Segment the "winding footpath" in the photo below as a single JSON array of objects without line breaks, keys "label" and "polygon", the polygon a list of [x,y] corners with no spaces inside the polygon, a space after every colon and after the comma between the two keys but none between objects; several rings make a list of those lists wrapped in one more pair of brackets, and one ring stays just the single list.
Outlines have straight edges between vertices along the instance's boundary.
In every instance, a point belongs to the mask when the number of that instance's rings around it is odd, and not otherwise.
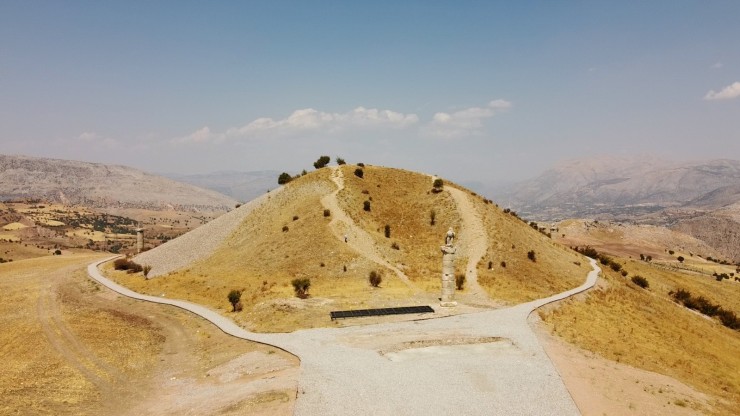
[{"label": "winding footpath", "polygon": [[468,261],[465,269],[466,280],[466,284],[476,302],[484,304],[490,303],[488,296],[478,282],[477,275],[477,266],[481,259],[486,255],[489,244],[487,235],[480,214],[470,200],[470,196],[465,192],[456,188],[450,187],[444,188],[454,199],[461,218],[462,228],[459,232],[459,240],[463,246],[468,257]]},{"label": "winding footpath", "polygon": [[102,276],[98,268],[105,260],[88,265],[89,277],[123,295],[142,300],[171,305],[193,312],[208,320],[228,334],[244,339],[273,345],[296,355],[301,359],[301,369],[295,415],[444,415],[454,414],[477,415],[576,415],[580,414],[556,370],[527,322],[527,317],[537,308],[587,290],[595,284],[600,270],[595,261],[591,260],[592,269],[582,286],[550,297],[503,309],[432,319],[347,327],[303,330],[285,334],[263,334],[246,331],[227,318],[202,306],[183,301],[139,294],[123,287]]},{"label": "winding footpath", "polygon": [[321,204],[332,212],[332,219],[329,224],[330,228],[339,241],[344,241],[345,235],[347,238],[346,242],[355,252],[379,265],[380,265],[393,271],[398,278],[411,288],[416,289],[408,277],[397,267],[385,260],[383,256],[378,250],[376,244],[371,236],[360,227],[356,225],[352,218],[343,210],[339,204],[337,197],[338,193],[344,189],[344,178],[342,170],[336,166],[330,167],[332,171],[331,178],[337,187],[335,191],[321,198]]}]

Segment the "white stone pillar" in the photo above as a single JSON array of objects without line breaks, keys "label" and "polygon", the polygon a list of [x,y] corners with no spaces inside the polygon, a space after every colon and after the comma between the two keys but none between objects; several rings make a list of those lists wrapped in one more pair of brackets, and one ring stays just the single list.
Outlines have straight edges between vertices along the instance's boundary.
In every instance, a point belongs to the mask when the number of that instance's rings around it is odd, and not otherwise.
[{"label": "white stone pillar", "polygon": [[454,263],[456,250],[454,246],[450,245],[440,246],[443,254],[442,285],[441,290],[441,301],[440,306],[445,307],[452,307],[457,306],[457,302],[454,300],[455,296],[455,267]]},{"label": "white stone pillar", "polygon": [[143,228],[138,228],[134,231],[136,231],[136,246],[137,254],[141,253],[143,249],[144,245],[144,238],[143,234],[144,230]]}]

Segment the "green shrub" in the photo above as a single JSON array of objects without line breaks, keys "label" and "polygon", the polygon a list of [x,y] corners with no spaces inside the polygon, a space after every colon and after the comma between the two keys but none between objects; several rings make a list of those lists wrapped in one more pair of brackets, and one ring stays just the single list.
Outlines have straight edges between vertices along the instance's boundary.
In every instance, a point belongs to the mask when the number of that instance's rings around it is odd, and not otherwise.
[{"label": "green shrub", "polygon": [[331,160],[329,156],[320,156],[319,158],[313,165],[316,169],[320,169],[326,166]]},{"label": "green shrub", "polygon": [[364,177],[364,173],[363,169],[359,168],[358,168],[356,169],[355,169],[354,173],[358,178],[362,178]]},{"label": "green shrub", "polygon": [[310,278],[297,278],[290,281],[294,289],[296,296],[302,299],[306,299],[309,295],[308,296],[308,291],[311,285]]},{"label": "green shrub", "polygon": [[460,273],[455,276],[456,289],[459,290],[463,290],[466,279],[466,278],[465,274]]},{"label": "green shrub", "polygon": [[505,261],[501,261],[500,265],[502,268],[506,268],[506,263]]},{"label": "green shrub", "polygon": [[722,309],[720,309],[717,314],[722,324],[727,327],[734,330],[740,330],[740,322],[734,312]]},{"label": "green shrub", "polygon": [[375,272],[374,270],[369,273],[368,277],[369,283],[370,283],[372,287],[379,287],[382,281],[382,275],[376,271]]},{"label": "green shrub", "polygon": [[131,260],[125,258],[121,258],[114,261],[114,270],[123,270],[128,272],[126,273],[137,273],[143,271],[142,266],[136,263]]},{"label": "green shrub", "polygon": [[391,230],[389,225],[387,223],[384,228],[384,234],[386,238],[390,238],[391,234]]},{"label": "green shrub", "polygon": [[438,178],[433,181],[433,187],[432,192],[434,193],[438,193],[442,191],[444,183],[442,179]]},{"label": "green shrub", "polygon": [[149,276],[148,275],[151,270],[152,266],[150,265],[144,265],[142,269],[143,274],[145,278]]},{"label": "green shrub", "polygon": [[589,246],[585,246],[587,247],[580,249],[577,247],[574,249],[578,252],[584,255],[585,256],[595,259],[599,259],[599,255],[598,251],[593,248]]},{"label": "green shrub", "polygon": [[345,165],[346,163],[344,159],[340,157],[337,157],[336,159],[336,163],[339,165]]},{"label": "green shrub", "polygon": [[289,231],[289,227],[286,225],[282,227],[282,231],[284,232],[288,232]]},{"label": "green shrub", "polygon": [[534,250],[530,250],[527,254],[528,259],[532,261],[532,262],[536,262],[536,254]]},{"label": "green shrub", "polygon": [[646,278],[643,277],[638,275],[634,275],[631,279],[632,282],[638,286],[644,289],[650,288],[649,287],[649,283]]},{"label": "green shrub", "polygon": [[397,242],[394,242],[391,244],[391,248],[397,250],[401,249],[400,248]]},{"label": "green shrub", "polygon": [[324,209],[323,214],[324,217],[329,217],[331,214],[330,210],[328,209]]},{"label": "green shrub", "polygon": [[493,262],[491,261],[489,261],[488,264],[488,270],[491,270],[493,266]]},{"label": "green shrub", "polygon": [[278,184],[282,185],[287,183],[291,181],[293,178],[288,173],[284,172],[280,174],[278,178]]},{"label": "green shrub", "polygon": [[371,204],[369,200],[367,200],[363,202],[363,207],[364,211],[370,211],[371,209]]},{"label": "green shrub", "polygon": [[610,267],[613,271],[618,272],[622,269],[622,265],[618,263],[614,262],[611,262]]},{"label": "green shrub", "polygon": [[294,221],[296,221],[300,218],[296,215],[294,215],[292,219]]},{"label": "green shrub", "polygon": [[430,225],[434,226],[436,223],[436,212],[433,208],[430,212]]},{"label": "green shrub", "polygon": [[232,290],[228,293],[227,297],[229,301],[232,306],[232,312],[236,312],[237,310],[237,306],[240,302],[240,300],[242,292],[238,290]]}]

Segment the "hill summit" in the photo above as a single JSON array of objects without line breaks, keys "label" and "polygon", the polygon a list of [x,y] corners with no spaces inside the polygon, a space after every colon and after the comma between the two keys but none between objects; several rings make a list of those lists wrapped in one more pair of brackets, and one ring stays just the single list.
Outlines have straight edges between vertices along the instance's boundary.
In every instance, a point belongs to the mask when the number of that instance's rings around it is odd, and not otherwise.
[{"label": "hill summit", "polygon": [[[229,290],[239,290],[246,313],[237,315],[236,320],[254,330],[279,331],[326,324],[327,310],[393,306],[417,302],[436,303],[440,293],[442,261],[440,247],[450,226],[456,231],[457,273],[466,276],[464,288],[457,293],[461,303],[475,307],[487,307],[539,298],[578,286],[590,269],[580,255],[552,242],[548,236],[530,227],[512,213],[455,184],[438,181],[432,176],[398,169],[370,166],[343,165],[322,168],[293,180],[287,184],[180,237],[134,258],[137,263],[152,266],[148,280],[122,275],[118,277],[125,284],[140,292],[186,299],[228,312],[231,308],[226,298]],[[309,299],[297,300],[290,282],[295,279],[310,279]],[[379,287],[372,287],[367,281],[371,271],[382,277]]]}]

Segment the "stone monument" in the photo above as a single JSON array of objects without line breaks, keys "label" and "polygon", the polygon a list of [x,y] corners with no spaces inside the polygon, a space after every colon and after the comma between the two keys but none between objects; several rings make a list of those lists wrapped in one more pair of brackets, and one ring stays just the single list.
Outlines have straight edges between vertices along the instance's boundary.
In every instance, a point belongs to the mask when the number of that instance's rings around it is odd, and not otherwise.
[{"label": "stone monument", "polygon": [[441,250],[443,254],[443,259],[441,297],[441,301],[440,306],[445,307],[452,307],[457,306],[457,302],[454,300],[455,294],[455,267],[454,263],[456,250],[454,243],[455,234],[452,228],[450,226],[445,238],[445,245],[441,246]]},{"label": "stone monument", "polygon": [[144,229],[139,226],[135,229],[136,233],[136,248],[137,254],[141,253],[143,249],[144,245],[144,239],[143,232],[144,234]]}]

